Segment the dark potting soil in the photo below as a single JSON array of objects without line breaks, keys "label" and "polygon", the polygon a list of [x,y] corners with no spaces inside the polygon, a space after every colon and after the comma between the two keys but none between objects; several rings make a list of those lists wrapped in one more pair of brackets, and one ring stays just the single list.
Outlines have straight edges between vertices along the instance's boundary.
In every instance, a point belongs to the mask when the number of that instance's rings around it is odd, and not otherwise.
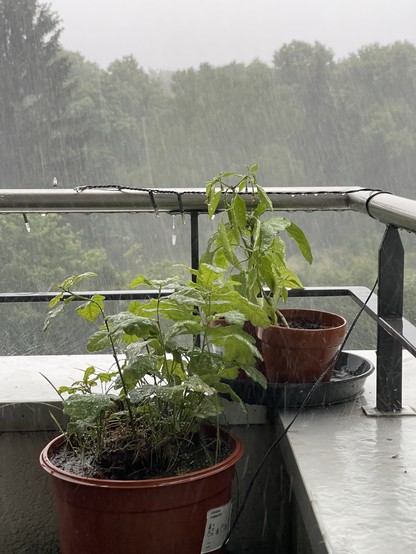
[{"label": "dark potting soil", "polygon": [[328,326],[316,323],[304,321],[289,321],[288,323],[290,328],[297,329],[314,330],[318,330],[328,328]]},{"label": "dark potting soil", "polygon": [[117,480],[138,480],[168,477],[185,474],[203,469],[221,461],[231,454],[232,446],[222,439],[218,455],[216,451],[216,442],[214,438],[196,435],[188,439],[167,439],[156,448],[151,448],[142,437],[135,441],[129,436],[128,440],[123,440],[120,436],[107,442],[101,455],[97,458],[86,448],[64,446],[51,456],[52,463],[65,471],[84,477]]}]

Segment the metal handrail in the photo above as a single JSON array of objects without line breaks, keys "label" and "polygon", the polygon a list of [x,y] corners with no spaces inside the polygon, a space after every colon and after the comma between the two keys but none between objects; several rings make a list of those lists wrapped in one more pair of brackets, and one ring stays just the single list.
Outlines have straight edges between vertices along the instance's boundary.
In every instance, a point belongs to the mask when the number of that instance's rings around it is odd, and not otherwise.
[{"label": "metal handrail", "polygon": [[[377,308],[367,306],[367,310],[377,321],[378,338],[377,349],[377,410],[384,413],[400,413],[402,406],[402,392],[401,388],[402,362],[401,347],[406,348],[416,356],[416,328],[403,318],[403,289],[404,255],[398,228],[416,232],[416,201],[394,195],[384,191],[355,187],[301,187],[287,188],[265,187],[275,209],[285,211],[341,211],[348,210],[365,214],[388,226],[380,249],[378,278],[379,282]],[[127,187],[115,185],[81,187],[76,189],[4,189],[0,191],[0,213],[39,213],[144,213],[161,212],[191,214],[191,255],[192,267],[197,267],[199,259],[198,214],[207,212],[205,189],[199,188],[173,190]],[[353,293],[351,287],[338,289],[338,294],[345,295],[345,291],[360,304],[362,295]],[[28,301],[21,296],[29,293],[13,294],[14,300],[6,300],[7,295],[0,295],[0,302],[13,301]],[[248,193],[241,193],[247,203],[257,202],[254,196]],[[33,301],[46,301],[48,293],[39,293],[39,297],[32,295]],[[222,209],[224,205],[220,202],[218,209]],[[328,295],[321,289],[322,296]]]},{"label": "metal handrail", "polygon": [[[205,189],[201,188],[184,189],[180,188],[174,190],[162,189],[123,187],[116,185],[107,185],[88,188],[64,189],[6,189],[0,190],[0,213],[22,212],[27,213],[43,213],[50,212],[59,213],[82,212],[93,213],[136,212],[183,212],[188,213],[196,211],[202,213],[207,211]],[[275,208],[301,210],[350,210],[347,194],[352,190],[361,190],[357,187],[352,189],[347,187],[275,188],[268,187],[266,190]],[[250,194],[242,194],[251,203],[253,198]],[[220,202],[218,209],[223,208]]]},{"label": "metal handrail", "polygon": [[[195,212],[204,213],[208,210],[205,201],[205,188],[179,188],[174,190],[145,188],[125,187],[118,185],[102,185],[69,189],[0,189],[0,213],[120,213],[161,212],[176,213],[181,212],[188,213]],[[265,187],[275,209],[282,210],[325,211],[351,210],[367,214],[385,224],[416,232],[416,201],[378,190],[356,187]],[[249,202],[253,202],[253,197],[249,194],[241,194]],[[218,209],[221,210],[222,206],[220,202]]]}]

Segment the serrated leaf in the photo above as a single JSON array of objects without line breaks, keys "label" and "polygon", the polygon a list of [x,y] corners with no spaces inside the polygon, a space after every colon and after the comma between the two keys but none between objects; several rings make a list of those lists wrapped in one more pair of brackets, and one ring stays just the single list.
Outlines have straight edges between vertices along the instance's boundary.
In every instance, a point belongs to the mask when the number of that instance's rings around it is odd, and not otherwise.
[{"label": "serrated leaf", "polygon": [[56,318],[62,312],[64,308],[64,304],[60,304],[62,305],[57,306],[52,310],[49,312],[46,318],[43,327],[44,332],[48,327],[52,319]]},{"label": "serrated leaf", "polygon": [[195,320],[186,320],[184,321],[179,321],[170,326],[166,333],[166,339],[170,340],[178,336],[187,334],[195,335],[200,334],[203,328],[199,322]]},{"label": "serrated leaf", "polygon": [[247,409],[244,403],[240,397],[231,387],[231,386],[226,383],[220,382],[217,387],[217,391],[222,394],[226,394],[230,396],[233,401],[238,402],[239,406],[243,413],[247,414]]},{"label": "serrated leaf", "polygon": [[216,418],[220,416],[224,410],[224,406],[217,396],[203,396],[194,417],[199,421],[205,421],[211,418]]},{"label": "serrated leaf", "polygon": [[105,297],[98,294],[94,294],[89,301],[82,305],[77,308],[76,312],[88,322],[94,322],[99,316],[103,314],[104,308],[104,303]]},{"label": "serrated leaf", "polygon": [[290,221],[283,217],[275,217],[268,219],[261,222],[261,232],[263,233],[264,237],[270,240],[281,232],[288,229],[287,228],[291,225]]},{"label": "serrated leaf", "polygon": [[[217,316],[224,320],[226,324],[233,325],[238,325],[242,327],[244,325],[245,319],[244,315],[240,312],[236,310],[231,310],[229,311],[221,313]],[[221,325],[221,322],[217,323]]]},{"label": "serrated leaf", "polygon": [[116,371],[112,372],[101,372],[96,375],[100,382],[104,383],[108,383],[109,382],[116,376],[118,372]]},{"label": "serrated leaf", "polygon": [[210,386],[197,374],[192,374],[188,379],[184,380],[183,384],[184,384],[186,388],[191,390],[194,392],[202,393],[211,396],[216,393],[216,389]]},{"label": "serrated leaf", "polygon": [[85,279],[91,277],[95,277],[96,273],[90,272],[88,272],[74,276],[71,276],[64,280],[64,282],[57,286],[61,289],[65,290],[69,290],[73,288],[76,284]]},{"label": "serrated leaf", "polygon": [[240,369],[255,382],[262,386],[262,388],[266,389],[267,387],[267,380],[264,374],[262,373],[254,367],[252,366],[246,366],[242,365],[241,364]]},{"label": "serrated leaf", "polygon": [[62,386],[57,389],[57,390],[59,394],[63,394],[65,393],[72,394],[78,391],[77,390],[75,387],[63,386]]},{"label": "serrated leaf", "polygon": [[189,360],[187,370],[190,375],[196,374],[200,375],[213,374],[220,374],[225,362],[222,356],[206,351],[200,351],[196,350],[191,352],[189,356]]},{"label": "serrated leaf", "polygon": [[156,322],[146,317],[138,316],[129,312],[122,312],[108,317],[112,335],[118,336],[122,332],[128,335],[132,335],[146,339],[150,337],[156,337],[159,333],[159,328]]},{"label": "serrated leaf", "polygon": [[63,401],[63,411],[73,421],[81,421],[87,423],[92,423],[105,411],[113,408],[116,397],[112,395],[100,394],[89,394],[85,395],[75,394]]},{"label": "serrated leaf", "polygon": [[130,288],[133,288],[144,284],[151,285],[150,281],[143,275],[141,274],[139,274],[132,280],[130,284]]},{"label": "serrated leaf", "polygon": [[64,293],[62,292],[57,295],[52,299],[50,300],[49,305],[50,308],[54,308],[64,297]]},{"label": "serrated leaf", "polygon": [[128,391],[133,390],[144,377],[153,375],[157,370],[160,362],[157,356],[151,354],[149,355],[140,355],[136,357],[132,363],[127,363],[123,369],[123,380]]},{"label": "serrated leaf", "polygon": [[87,348],[88,352],[96,352],[101,351],[110,346],[111,344],[107,330],[100,330],[91,335],[87,344]]},{"label": "serrated leaf", "polygon": [[93,366],[89,366],[84,372],[83,378],[83,382],[86,383],[88,383],[89,377],[95,373],[95,369]]}]

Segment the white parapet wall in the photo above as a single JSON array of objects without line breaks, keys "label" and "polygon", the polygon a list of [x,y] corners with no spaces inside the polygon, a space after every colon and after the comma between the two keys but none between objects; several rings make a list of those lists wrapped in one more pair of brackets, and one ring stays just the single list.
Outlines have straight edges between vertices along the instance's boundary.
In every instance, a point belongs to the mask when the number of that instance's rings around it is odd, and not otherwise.
[{"label": "white parapet wall", "polygon": [[[318,554],[390,554],[394,551],[403,554],[413,554],[416,550],[416,527],[413,522],[416,511],[416,417],[405,415],[396,417],[368,418],[361,408],[375,405],[375,373],[367,379],[363,395],[348,403],[327,407],[318,406],[304,411],[263,468],[232,541],[230,552],[269,554],[313,553]],[[46,356],[0,357],[0,521],[0,552],[7,554],[58,554],[59,549],[52,497],[47,477],[41,469],[38,460],[40,451],[56,432],[50,411],[59,417],[59,397],[41,373],[57,386],[71,383],[91,364],[103,369],[112,364],[112,356]],[[238,487],[244,492],[268,448],[297,412],[293,410],[279,411],[274,423],[263,407],[250,406],[248,421],[232,406],[227,406],[227,418],[234,431],[244,439],[246,454],[240,465]],[[404,352],[403,385],[403,403],[416,408],[416,363],[413,357]],[[359,352],[364,356],[375,362],[375,352]],[[302,535],[303,546],[294,543],[292,537]],[[297,528],[293,532],[293,519]]]},{"label": "white parapet wall", "polygon": [[112,360],[111,356],[23,356],[19,357],[0,357],[0,460],[0,552],[6,554],[54,554],[59,552],[56,523],[54,513],[53,500],[46,475],[39,465],[39,455],[41,450],[57,432],[51,413],[60,420],[59,397],[42,374],[57,386],[71,383],[80,376],[80,371],[95,363],[99,367],[107,367]]},{"label": "white parapet wall", "polygon": [[[40,356],[0,357],[0,474],[0,554],[59,554],[58,535],[52,496],[47,476],[39,464],[39,454],[42,449],[57,432],[51,414],[62,420],[59,397],[47,379],[56,386],[67,385],[80,378],[81,372],[91,365],[104,369],[113,363],[113,357],[102,355],[84,356]],[[288,493],[280,456],[277,450],[269,459],[258,480],[230,542],[230,552],[255,552],[259,554],[289,554],[286,508]],[[269,445],[275,439],[276,428],[268,422],[265,406],[247,406],[247,416],[241,412],[234,403],[224,401],[226,406],[225,421],[244,441],[245,455],[239,466],[235,495],[235,507],[241,498]],[[282,526],[283,519],[286,527]]]}]

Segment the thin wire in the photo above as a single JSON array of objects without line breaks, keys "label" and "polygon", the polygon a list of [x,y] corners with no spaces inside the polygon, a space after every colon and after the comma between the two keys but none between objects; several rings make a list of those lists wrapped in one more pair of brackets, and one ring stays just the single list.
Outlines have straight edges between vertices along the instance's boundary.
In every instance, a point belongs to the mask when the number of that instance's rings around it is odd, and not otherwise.
[{"label": "thin wire", "polygon": [[[308,393],[292,419],[276,440],[272,444],[264,455],[248,486],[240,507],[237,512],[236,516],[232,525],[222,546],[225,546],[229,539],[231,534],[235,528],[245,508],[249,496],[256,480],[265,463],[273,450],[287,434],[295,422],[307,405],[312,395],[331,368],[329,367],[321,374]],[[367,298],[355,317],[338,352],[335,362],[337,362],[343,348],[358,320],[364,310],[375,290],[378,284],[378,278],[377,278]]]},{"label": "thin wire", "polygon": [[[115,189],[120,191],[127,190],[141,192],[163,194],[175,194],[178,196],[178,200],[180,207],[182,202],[181,195],[177,190],[134,187],[117,184],[98,184],[94,185],[85,185],[74,188],[75,192],[82,192],[91,189]],[[303,192],[293,191],[294,192],[288,190],[284,192],[278,191],[272,193],[275,195],[280,195],[284,196],[288,195],[293,196],[318,195],[339,195],[344,196],[347,194],[362,192],[373,191],[375,189],[363,187],[344,191],[323,190],[319,191],[314,190],[312,191],[301,191]],[[198,194],[205,193],[204,190],[197,191],[193,190],[188,190],[186,194]],[[385,193],[392,194],[386,191],[376,190],[377,193]],[[241,194],[246,194],[246,192],[242,192]]]}]

